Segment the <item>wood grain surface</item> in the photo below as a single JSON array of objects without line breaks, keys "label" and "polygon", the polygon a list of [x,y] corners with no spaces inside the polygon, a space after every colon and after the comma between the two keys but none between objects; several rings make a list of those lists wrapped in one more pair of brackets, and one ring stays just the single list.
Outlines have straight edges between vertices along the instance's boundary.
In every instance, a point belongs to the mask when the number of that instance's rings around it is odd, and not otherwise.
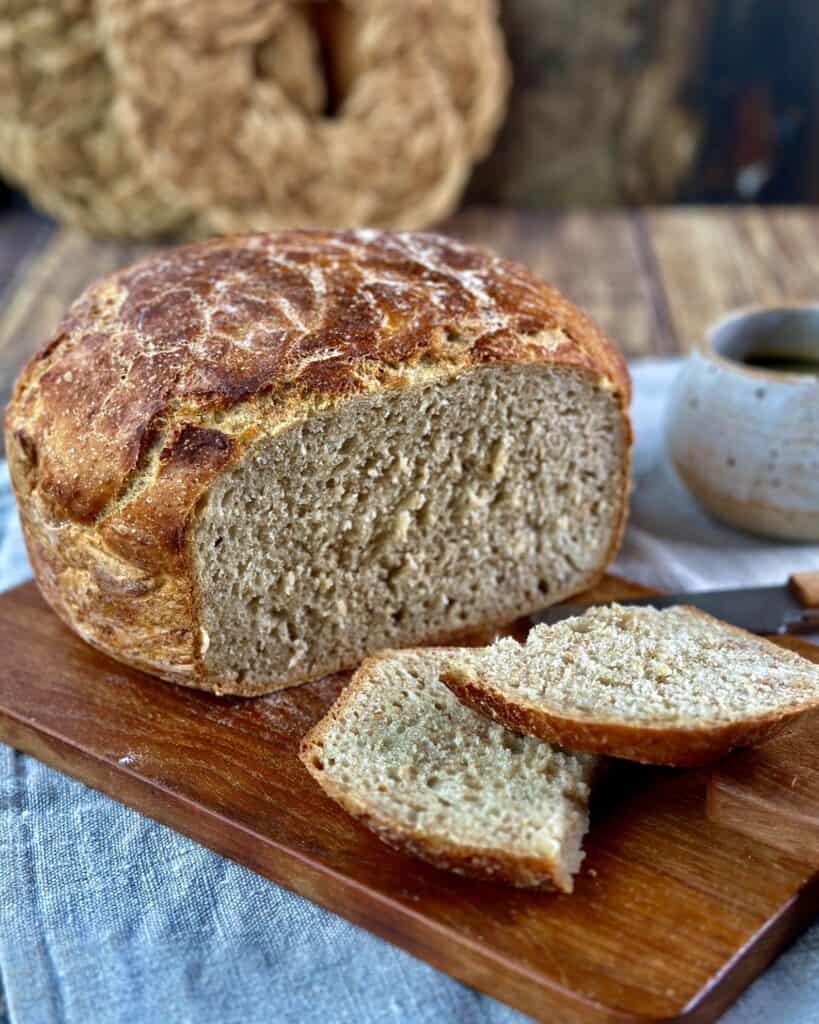
[{"label": "wood grain surface", "polygon": [[[819,711],[801,717],[783,733],[756,748],[736,753],[716,767],[709,780],[707,796],[707,815],[711,820],[763,841],[804,861],[819,864],[819,763],[816,758],[819,739]],[[816,609],[819,605],[819,571],[792,574],[788,584],[805,609]],[[794,637],[772,638],[814,661],[819,661],[819,647]]]},{"label": "wood grain surface", "polygon": [[819,208],[710,208],[673,208],[649,211],[644,214],[662,292],[666,296],[677,345],[683,352],[699,342],[710,323],[735,307],[793,301],[818,301],[817,270],[819,263]]},{"label": "wood grain surface", "polygon": [[[440,229],[473,242],[493,246],[506,255],[523,261],[554,282],[601,323],[629,356],[656,355],[686,350],[698,342],[709,322],[737,305],[815,298],[819,247],[819,210],[806,208],[684,208],[536,213],[489,207],[471,207],[441,225]],[[0,405],[5,405],[15,376],[28,356],[48,338],[66,305],[94,278],[146,254],[157,245],[98,241],[51,225],[33,214],[17,211],[0,217]]]},{"label": "wood grain surface", "polygon": [[[339,692],[346,678],[338,676],[256,700],[218,697],[166,684],[124,667],[86,646],[60,624],[31,583],[0,596],[0,738],[368,929],[464,981],[549,1024],[623,1024],[640,1021],[712,1021],[819,909],[818,859],[792,855],[705,817],[707,774],[614,764],[593,805],[586,860],[573,896],[538,894],[457,878],[393,851],[327,799],[296,758],[297,742]],[[587,598],[599,600],[643,595],[645,589],[611,578]],[[784,778],[791,769],[785,762],[776,768]]]},{"label": "wood grain surface", "polygon": [[756,838],[805,862],[819,864],[819,762],[816,757],[819,746],[819,712],[801,718],[787,731],[757,748],[740,752],[727,759],[714,770],[709,781],[707,800],[707,813],[710,820]]}]

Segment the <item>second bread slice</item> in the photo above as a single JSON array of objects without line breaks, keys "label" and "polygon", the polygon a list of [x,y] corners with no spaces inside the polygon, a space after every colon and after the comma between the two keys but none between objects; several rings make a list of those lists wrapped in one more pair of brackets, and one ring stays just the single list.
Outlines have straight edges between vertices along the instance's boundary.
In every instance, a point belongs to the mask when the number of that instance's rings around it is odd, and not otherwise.
[{"label": "second bread slice", "polygon": [[575,749],[602,753],[647,763],[687,766],[710,762],[736,747],[758,742],[794,716],[819,705],[819,667],[789,651],[687,606],[677,606],[661,611],[654,608],[611,605],[591,609],[583,615],[553,625],[534,628],[523,646],[508,638],[480,651],[461,650],[446,659],[440,678],[467,705],[512,729]]},{"label": "second bread slice", "polygon": [[574,753],[510,732],[466,708],[438,680],[443,651],[402,651],[366,661],[326,716],[304,738],[299,756],[326,793],[390,844],[439,866],[464,874],[520,886],[550,886],[570,893],[583,856],[580,843],[586,830],[589,787],[598,759],[591,755]]}]

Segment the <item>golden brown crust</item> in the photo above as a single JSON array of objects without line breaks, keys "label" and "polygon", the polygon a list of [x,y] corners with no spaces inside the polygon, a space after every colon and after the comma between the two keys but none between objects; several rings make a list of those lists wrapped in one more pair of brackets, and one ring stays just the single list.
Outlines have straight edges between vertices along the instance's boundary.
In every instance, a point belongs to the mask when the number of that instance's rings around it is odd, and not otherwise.
[{"label": "golden brown crust", "polygon": [[595,326],[556,291],[519,266],[438,236],[351,231],[337,234],[311,231],[219,239],[167,251],[93,284],[73,306],[55,334],[20,375],[9,412],[9,424],[39,456],[39,486],[58,516],[88,522],[121,494],[162,423],[179,427],[264,394],[299,400],[341,396],[376,386],[401,385],[393,373],[418,363],[468,365],[537,362],[584,367],[607,379],[627,399],[629,383],[622,356]]},{"label": "golden brown crust", "polygon": [[90,644],[128,664],[173,682],[198,686],[190,580],[183,574],[147,572],[112,552],[94,528],[67,521],[55,525],[44,513],[36,493],[28,500],[19,502],[22,527],[35,578],[44,596],[63,620]]},{"label": "golden brown crust", "polygon": [[[197,506],[213,480],[242,456],[249,446],[296,418],[363,392],[411,386],[419,374],[449,377],[482,365],[534,363],[578,367],[593,375],[620,403],[627,432],[628,375],[621,354],[585,315],[521,266],[439,236],[363,231],[334,232],[310,231],[223,238],[166,251],[95,283],[75,302],[54,335],[19,376],[5,420],[12,479],[22,509],[35,572],[48,599],[79,632],[117,657],[171,678],[210,689],[219,687],[195,661],[199,634],[185,541]],[[135,610],[94,582],[112,559],[120,578],[150,580],[151,594],[161,585],[174,595],[175,627],[185,648],[142,645],[134,658],[125,637],[139,627]],[[72,537],[69,568],[59,537]],[[624,469],[620,528],[624,519],[627,475]]]},{"label": "golden brown crust", "polygon": [[680,767],[693,767],[717,760],[735,748],[761,742],[785,724],[786,716],[754,722],[732,724],[696,731],[574,719],[535,705],[510,704],[503,694],[460,669],[442,671],[441,679],[466,706],[512,730],[574,750],[596,753],[644,763]]},{"label": "golden brown crust", "polygon": [[[506,851],[451,842],[418,829],[412,829],[388,815],[377,815],[350,791],[335,784],[323,769],[322,746],[326,730],[344,715],[345,707],[355,695],[369,685],[377,685],[373,666],[390,652],[384,652],[378,656],[366,659],[324,717],[302,738],[299,750],[300,760],[327,795],[393,848],[431,863],[436,867],[474,878],[520,887],[535,887],[544,890],[555,890],[555,862],[548,858],[512,857]],[[423,654],[429,655],[428,650],[419,650]]]},{"label": "golden brown crust", "polygon": [[[470,669],[455,665],[443,665],[440,679],[466,706],[512,730],[572,749],[617,757],[643,763],[680,767],[700,766],[719,759],[734,749],[760,743],[788,725],[791,720],[819,704],[819,700],[780,709],[773,713],[753,716],[741,721],[696,728],[669,725],[655,726],[572,716],[527,700],[516,694],[514,700]],[[692,606],[679,606],[687,612],[720,624],[723,628],[773,648],[778,654],[801,660],[798,655],[737,627],[723,622]]]}]

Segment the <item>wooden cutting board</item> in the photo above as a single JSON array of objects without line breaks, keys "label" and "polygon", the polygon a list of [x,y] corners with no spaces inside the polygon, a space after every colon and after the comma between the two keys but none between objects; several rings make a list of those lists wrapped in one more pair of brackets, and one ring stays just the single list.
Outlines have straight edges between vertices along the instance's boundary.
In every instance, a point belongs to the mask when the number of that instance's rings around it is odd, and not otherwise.
[{"label": "wooden cutting board", "polygon": [[[297,741],[332,701],[345,681],[341,675],[258,700],[216,697],[165,684],[113,662],[76,639],[45,606],[33,584],[27,584],[0,597],[0,738],[389,940],[452,975],[543,1021],[575,1024],[713,1020],[819,910],[819,856],[807,847],[789,853],[770,844],[770,830],[749,836],[706,817],[707,772],[652,769],[618,763],[597,799],[586,844],[587,857],[573,896],[529,893],[452,876],[392,851],[327,799],[296,759]],[[644,590],[611,577],[587,599],[639,596]],[[788,778],[791,747],[785,744],[774,751],[777,774]],[[767,814],[789,816],[794,808],[767,792]],[[814,719],[807,743],[819,742],[819,725]]]},{"label": "wooden cutting board", "polygon": [[707,812],[709,818],[784,851],[805,862],[819,863],[819,712],[801,717],[791,729],[757,748],[739,752],[727,759],[714,769],[709,780]]}]

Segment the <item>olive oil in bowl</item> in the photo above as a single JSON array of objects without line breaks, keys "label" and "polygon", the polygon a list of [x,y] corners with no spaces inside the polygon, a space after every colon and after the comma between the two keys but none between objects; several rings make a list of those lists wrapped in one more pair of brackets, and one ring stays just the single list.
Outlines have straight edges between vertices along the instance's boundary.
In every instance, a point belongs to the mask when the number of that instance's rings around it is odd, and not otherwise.
[{"label": "olive oil in bowl", "polygon": [[801,374],[819,376],[819,364],[816,360],[791,357],[781,354],[767,354],[753,352],[742,357],[742,362],[752,368],[772,372],[792,374]]}]

